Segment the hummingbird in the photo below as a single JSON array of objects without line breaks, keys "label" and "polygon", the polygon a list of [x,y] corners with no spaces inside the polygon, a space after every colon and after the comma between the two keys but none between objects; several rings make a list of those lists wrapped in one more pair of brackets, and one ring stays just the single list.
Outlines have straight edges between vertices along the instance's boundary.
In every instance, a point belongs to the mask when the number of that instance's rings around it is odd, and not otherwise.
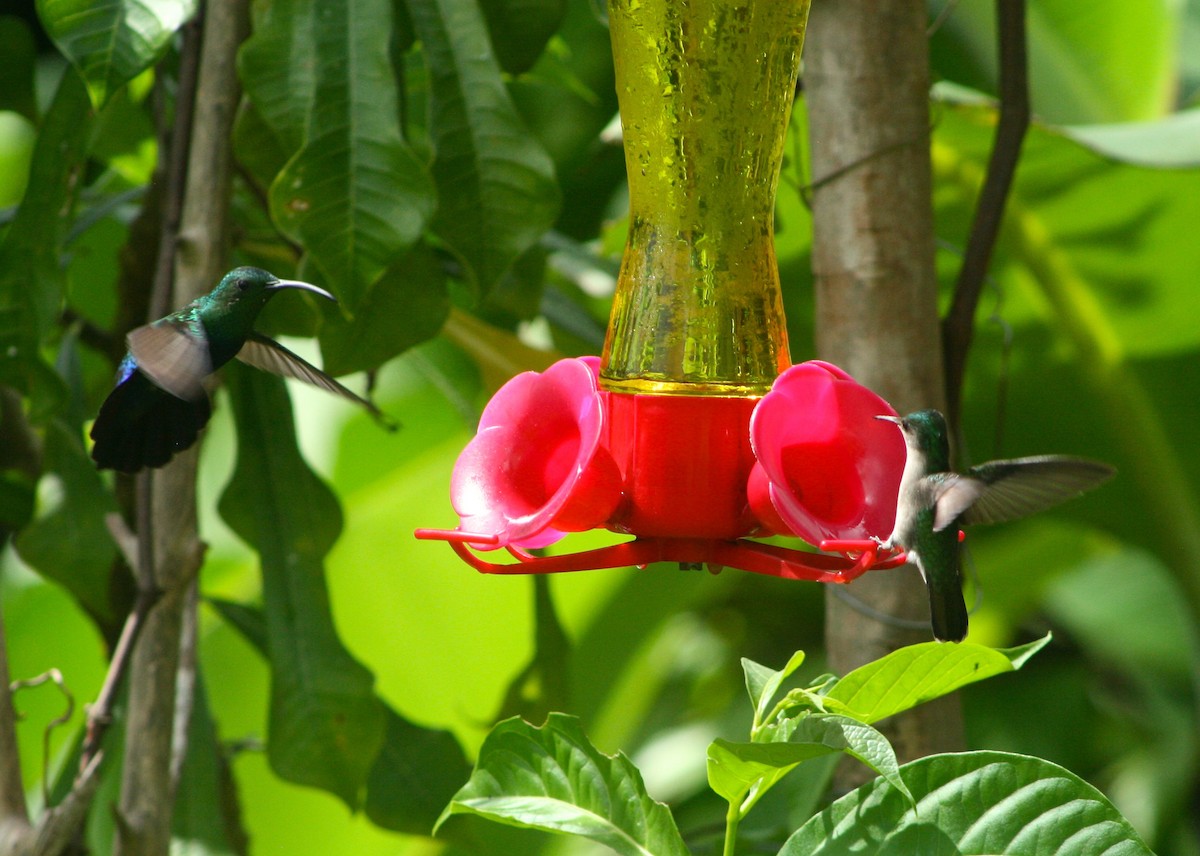
[{"label": "hummingbird", "polygon": [[875,418],[895,423],[903,433],[907,454],[900,485],[894,529],[881,548],[903,548],[909,562],[916,566],[928,588],[933,636],[940,641],[962,641],[968,630],[968,615],[962,589],[959,525],[1000,522],[1020,518],[1053,506],[1098,486],[1116,472],[1110,465],[1078,457],[1048,455],[989,461],[957,474],[950,469],[947,424],[941,412],[929,408],[900,417],[880,415]]},{"label": "hummingbird", "polygon": [[99,468],[133,474],[145,467],[162,467],[177,453],[191,447],[212,414],[206,381],[218,369],[234,358],[263,370],[304,381],[362,405],[386,426],[388,419],[373,405],[285,347],[252,329],[261,310],[274,295],[285,289],[300,289],[336,302],[334,295],[307,282],[281,279],[260,268],[245,266],[229,271],[212,291],[164,318],[132,330],[126,337],[128,351],[118,368],[115,386],[103,403],[91,429],[92,457]]}]

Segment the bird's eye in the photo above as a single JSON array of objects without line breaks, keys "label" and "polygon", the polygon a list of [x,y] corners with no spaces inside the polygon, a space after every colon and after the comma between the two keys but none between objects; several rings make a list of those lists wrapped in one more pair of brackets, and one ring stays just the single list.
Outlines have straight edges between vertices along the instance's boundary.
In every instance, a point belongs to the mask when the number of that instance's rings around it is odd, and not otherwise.
[{"label": "bird's eye", "polygon": [[239,279],[235,282],[237,286],[240,291],[245,291],[249,288],[250,284],[247,280],[243,279]]}]

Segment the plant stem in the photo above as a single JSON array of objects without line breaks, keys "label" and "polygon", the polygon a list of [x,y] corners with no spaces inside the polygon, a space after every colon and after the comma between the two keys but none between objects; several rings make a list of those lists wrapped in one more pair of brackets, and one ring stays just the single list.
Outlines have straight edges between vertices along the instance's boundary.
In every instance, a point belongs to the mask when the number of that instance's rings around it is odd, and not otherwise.
[{"label": "plant stem", "polygon": [[731,802],[730,804],[726,819],[726,830],[723,847],[722,856],[735,856],[737,835],[741,817],[739,807]]}]

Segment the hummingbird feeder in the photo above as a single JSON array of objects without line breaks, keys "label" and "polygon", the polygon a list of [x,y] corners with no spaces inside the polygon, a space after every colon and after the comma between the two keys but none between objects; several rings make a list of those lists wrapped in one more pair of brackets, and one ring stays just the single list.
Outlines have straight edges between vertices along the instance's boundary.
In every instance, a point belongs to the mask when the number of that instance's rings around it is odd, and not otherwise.
[{"label": "hummingbird feeder", "polygon": [[[417,538],[445,540],[471,567],[488,574],[548,573],[676,562],[683,568],[733,568],[791,579],[846,583],[868,570],[898,566],[905,556],[878,548],[893,526],[906,449],[899,433],[876,415],[897,415],[889,404],[837,367],[816,361],[791,366],[773,238],[775,194],[810,0],[609,0],[609,17],[629,185],[631,222],[602,356],[560,360],[542,373],[527,372],[513,378],[494,395],[453,471],[450,496],[461,521],[457,530],[417,530]],[[596,550],[545,556],[529,552],[594,527],[634,537]],[[771,535],[798,537],[824,554],[751,539]],[[483,554],[503,548],[515,561],[491,562]]]}]

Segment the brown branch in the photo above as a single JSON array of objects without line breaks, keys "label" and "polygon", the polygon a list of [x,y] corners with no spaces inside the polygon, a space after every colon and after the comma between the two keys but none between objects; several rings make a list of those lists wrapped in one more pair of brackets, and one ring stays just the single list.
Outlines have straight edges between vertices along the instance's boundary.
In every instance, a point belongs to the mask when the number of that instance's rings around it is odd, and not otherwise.
[{"label": "brown branch", "polygon": [[[169,847],[173,803],[172,782],[173,726],[186,712],[176,710],[176,691],[188,594],[204,550],[196,529],[195,481],[198,447],[192,448],[152,475],[152,489],[143,490],[151,524],[139,520],[139,564],[153,568],[154,586],[163,592],[161,600],[149,611],[131,662],[126,745],[114,853],[118,856],[165,856]],[[231,140],[233,121],[240,96],[235,54],[248,28],[247,3],[242,1],[206,4],[194,110],[189,127],[186,187],[177,236],[167,239],[174,284],[173,305],[181,305],[208,291],[223,272],[227,257],[230,188],[233,164]],[[152,312],[166,311],[166,305],[152,307]]]},{"label": "brown branch", "polygon": [[1000,114],[985,181],[977,205],[950,309],[942,323],[942,342],[946,375],[945,384],[948,420],[956,437],[959,429],[962,390],[968,356],[973,337],[975,315],[1002,220],[1007,198],[1012,184],[1031,113],[1029,98],[1025,16],[1025,0],[996,0],[998,24]]}]

